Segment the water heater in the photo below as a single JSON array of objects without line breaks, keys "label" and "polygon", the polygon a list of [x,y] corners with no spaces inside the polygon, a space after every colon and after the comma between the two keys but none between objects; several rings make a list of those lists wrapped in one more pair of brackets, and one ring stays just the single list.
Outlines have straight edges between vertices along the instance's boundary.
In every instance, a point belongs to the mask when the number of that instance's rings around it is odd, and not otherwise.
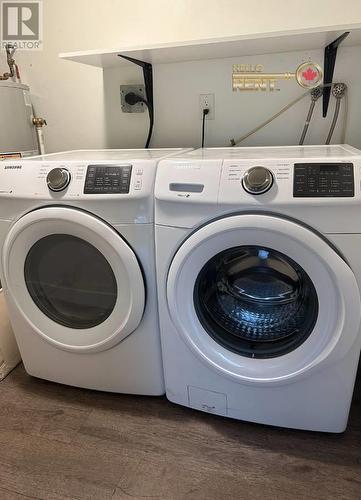
[{"label": "water heater", "polygon": [[[12,153],[27,157],[38,153],[36,136],[32,122],[33,113],[28,86],[19,83],[15,83],[9,80],[0,81],[0,160],[6,155]],[[11,327],[8,316],[3,294],[0,282],[0,381],[4,379],[9,372],[20,362],[20,356],[16,342]]]},{"label": "water heater", "polygon": [[32,121],[33,115],[33,110],[30,97],[29,87],[23,84],[7,80],[5,81],[0,81],[0,118],[1,122],[0,127],[0,155],[6,153],[19,153],[23,156],[30,156],[38,153],[38,149],[36,135]]}]

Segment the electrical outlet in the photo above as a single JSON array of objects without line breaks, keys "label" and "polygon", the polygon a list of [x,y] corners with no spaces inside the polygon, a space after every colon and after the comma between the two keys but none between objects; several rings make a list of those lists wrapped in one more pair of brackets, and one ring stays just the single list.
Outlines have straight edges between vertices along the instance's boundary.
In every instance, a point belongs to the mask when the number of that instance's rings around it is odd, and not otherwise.
[{"label": "electrical outlet", "polygon": [[120,93],[121,109],[123,113],[144,113],[146,110],[146,105],[140,101],[132,106],[126,103],[125,100],[125,94],[132,92],[145,98],[145,84],[140,84],[138,85],[120,85]]},{"label": "electrical outlet", "polygon": [[209,112],[207,116],[206,114],[206,120],[214,120],[215,118],[215,95],[213,94],[201,94],[199,95],[199,99],[200,119],[204,118],[203,117],[203,110],[205,109],[209,109]]}]

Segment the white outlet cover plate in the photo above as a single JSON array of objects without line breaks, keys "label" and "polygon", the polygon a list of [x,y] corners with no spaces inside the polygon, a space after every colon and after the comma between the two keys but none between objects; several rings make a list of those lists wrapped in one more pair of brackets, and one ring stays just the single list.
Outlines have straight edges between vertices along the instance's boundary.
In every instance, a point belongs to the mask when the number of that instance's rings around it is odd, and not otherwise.
[{"label": "white outlet cover plate", "polygon": [[209,111],[208,115],[206,115],[206,120],[214,120],[215,118],[215,94],[213,93],[203,93],[199,95],[199,106],[200,118],[202,121],[203,115],[203,109],[207,108]]}]

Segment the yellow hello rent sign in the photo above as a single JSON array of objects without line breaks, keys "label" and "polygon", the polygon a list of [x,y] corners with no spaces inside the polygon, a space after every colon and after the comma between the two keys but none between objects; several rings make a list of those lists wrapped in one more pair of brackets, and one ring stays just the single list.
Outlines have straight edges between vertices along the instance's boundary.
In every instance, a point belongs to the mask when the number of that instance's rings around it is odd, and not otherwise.
[{"label": "yellow hello rent sign", "polygon": [[321,67],[317,64],[312,62],[304,62],[298,66],[295,72],[273,73],[265,73],[263,64],[234,64],[232,74],[232,87],[233,91],[270,91],[279,90],[277,86],[278,80],[292,80],[297,82],[301,87],[309,89],[315,88],[321,83],[323,76]]}]

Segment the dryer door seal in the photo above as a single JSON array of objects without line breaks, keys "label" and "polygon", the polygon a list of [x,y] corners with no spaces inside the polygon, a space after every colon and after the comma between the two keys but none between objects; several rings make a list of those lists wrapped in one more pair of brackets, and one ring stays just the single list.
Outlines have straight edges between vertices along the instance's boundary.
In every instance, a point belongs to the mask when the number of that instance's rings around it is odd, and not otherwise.
[{"label": "dryer door seal", "polygon": [[360,295],[354,274],[342,257],[322,238],[300,224],[271,215],[247,214],[228,217],[211,222],[193,233],[181,246],[175,255],[169,270],[167,285],[167,298],[171,317],[182,339],[204,363],[234,380],[259,384],[284,383],[340,358],[352,347],[358,334],[360,322]]},{"label": "dryer door seal", "polygon": [[142,318],[145,300],[145,290],[142,272],[134,252],[116,231],[96,217],[82,211],[65,207],[46,207],[27,214],[14,224],[9,233],[3,249],[3,264],[6,287],[12,300],[19,312],[37,333],[49,342],[62,349],[79,352],[90,352],[108,349],[125,338],[135,330]]}]

